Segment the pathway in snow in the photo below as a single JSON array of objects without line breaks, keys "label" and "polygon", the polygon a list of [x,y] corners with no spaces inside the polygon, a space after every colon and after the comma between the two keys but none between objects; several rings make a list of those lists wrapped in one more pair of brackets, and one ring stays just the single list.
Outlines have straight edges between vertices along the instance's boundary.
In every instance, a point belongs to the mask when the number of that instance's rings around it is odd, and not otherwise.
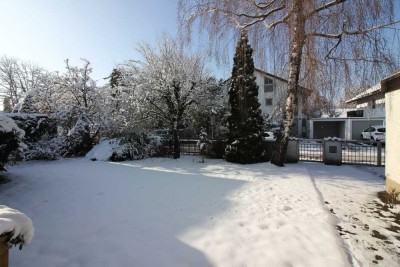
[{"label": "pathway in snow", "polygon": [[[275,167],[268,163],[251,165],[234,165],[221,160],[210,160],[204,164],[198,163],[196,157],[184,157],[177,161],[170,159],[152,159],[121,163],[92,162],[85,159],[50,162],[29,162],[10,168],[9,175],[14,181],[0,187],[0,203],[21,210],[33,219],[35,227],[35,239],[21,252],[13,249],[11,255],[11,266],[347,266],[353,259],[344,247],[343,240],[336,229],[337,219],[324,202],[329,189],[318,177],[335,177],[332,171],[321,164],[291,164],[284,168]],[[328,182],[337,187],[342,181],[336,183],[331,178]],[[363,174],[362,170],[351,169],[357,174]],[[378,188],[380,184],[371,186],[371,190]]]}]

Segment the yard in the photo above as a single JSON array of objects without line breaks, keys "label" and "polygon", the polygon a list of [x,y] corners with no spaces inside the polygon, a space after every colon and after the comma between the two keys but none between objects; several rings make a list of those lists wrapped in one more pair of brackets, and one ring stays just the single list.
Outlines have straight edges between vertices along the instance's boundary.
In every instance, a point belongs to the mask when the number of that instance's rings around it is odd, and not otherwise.
[{"label": "yard", "polygon": [[382,211],[380,202],[376,197],[376,192],[384,190],[384,181],[380,176],[384,168],[343,166],[327,166],[320,163],[299,163],[280,168],[267,163],[248,165],[231,164],[221,160],[208,160],[204,163],[199,163],[199,157],[185,156],[181,159],[157,158],[129,162],[115,163],[90,160],[86,158],[44,162],[24,162],[17,166],[10,167],[7,176],[13,181],[0,185],[0,203],[22,211],[32,219],[35,227],[35,236],[32,242],[21,251],[12,248],[10,258],[10,266],[350,266],[380,265],[385,266],[398,266],[400,257],[399,216],[399,208]]}]

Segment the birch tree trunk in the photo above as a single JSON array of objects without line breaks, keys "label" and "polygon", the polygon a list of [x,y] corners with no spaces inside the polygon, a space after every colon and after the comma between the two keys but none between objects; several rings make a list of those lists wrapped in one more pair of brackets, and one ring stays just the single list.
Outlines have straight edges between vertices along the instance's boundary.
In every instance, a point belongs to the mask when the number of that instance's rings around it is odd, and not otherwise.
[{"label": "birch tree trunk", "polygon": [[294,17],[292,26],[294,37],[291,41],[290,49],[289,68],[289,74],[287,96],[285,106],[285,112],[283,122],[284,129],[282,136],[278,139],[276,148],[272,156],[271,163],[278,166],[284,166],[289,138],[292,128],[296,113],[298,89],[298,84],[301,66],[302,54],[306,36],[305,35],[305,16],[303,10],[303,1],[294,1],[293,12]]}]

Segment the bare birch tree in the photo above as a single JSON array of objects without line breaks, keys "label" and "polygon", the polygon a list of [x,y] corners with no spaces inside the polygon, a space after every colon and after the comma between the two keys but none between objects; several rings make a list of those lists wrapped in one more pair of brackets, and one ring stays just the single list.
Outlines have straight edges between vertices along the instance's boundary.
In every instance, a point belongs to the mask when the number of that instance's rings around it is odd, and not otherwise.
[{"label": "bare birch tree", "polygon": [[314,83],[317,78],[318,71],[329,66],[335,66],[335,75],[341,75],[349,81],[356,74],[360,77],[372,79],[378,79],[380,70],[397,69],[392,56],[391,46],[388,42],[388,29],[392,29],[396,24],[393,14],[394,8],[394,0],[377,1],[373,0],[269,0],[262,1],[254,0],[180,0],[179,9],[179,18],[182,36],[190,42],[193,26],[199,21],[199,30],[205,30],[210,36],[210,47],[212,51],[225,51],[229,42],[235,39],[242,28],[247,29],[254,48],[259,54],[261,61],[265,61],[267,57],[288,70],[288,87],[283,120],[284,130],[283,136],[278,142],[276,152],[271,161],[274,165],[283,166],[289,137],[294,120],[300,80],[304,86],[317,90]]}]

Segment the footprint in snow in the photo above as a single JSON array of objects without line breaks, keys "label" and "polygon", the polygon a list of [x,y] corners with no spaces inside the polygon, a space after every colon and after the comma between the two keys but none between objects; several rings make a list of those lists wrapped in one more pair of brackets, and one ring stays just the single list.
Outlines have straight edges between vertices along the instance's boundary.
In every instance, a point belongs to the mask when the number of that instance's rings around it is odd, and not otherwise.
[{"label": "footprint in snow", "polygon": [[284,206],[283,209],[284,211],[288,211],[292,210],[292,208],[288,206]]}]

